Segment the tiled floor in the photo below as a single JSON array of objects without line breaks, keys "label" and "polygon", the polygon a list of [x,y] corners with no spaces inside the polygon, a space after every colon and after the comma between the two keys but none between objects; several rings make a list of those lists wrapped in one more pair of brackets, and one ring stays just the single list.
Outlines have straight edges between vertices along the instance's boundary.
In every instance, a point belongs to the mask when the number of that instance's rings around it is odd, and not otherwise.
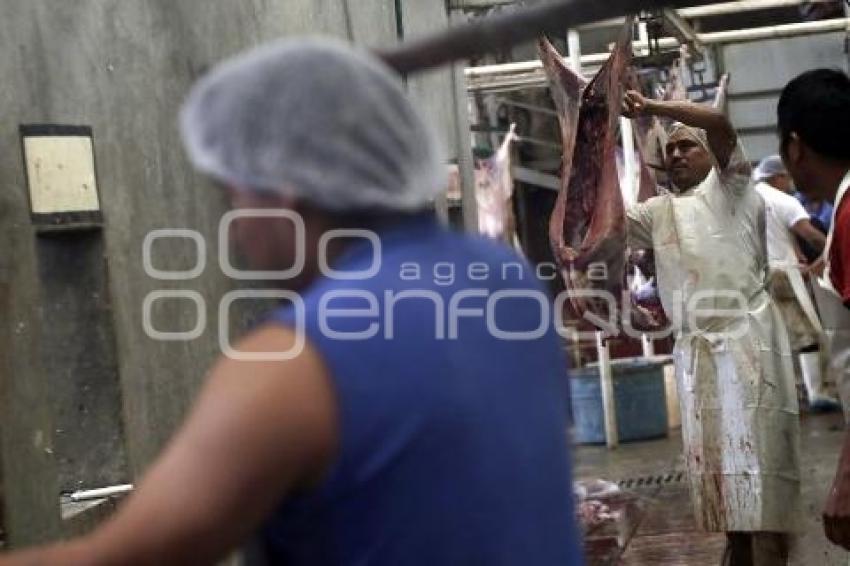
[{"label": "tiled floor", "polygon": [[[576,479],[598,478],[623,483],[625,493],[612,503],[612,508],[623,509],[622,520],[586,534],[586,547],[589,565],[621,564],[626,565],[715,565],[719,563],[725,540],[723,534],[698,533],[694,524],[686,483],[677,479],[682,468],[680,439],[678,431],[672,431],[669,439],[625,444],[614,450],[603,447],[579,447],[575,456]],[[817,416],[804,415],[802,423],[802,471],[805,514],[804,531],[797,541],[792,563],[809,566],[846,566],[850,560],[850,555],[829,543],[822,534],[820,511],[836,465],[843,431],[843,422],[840,414]]]}]

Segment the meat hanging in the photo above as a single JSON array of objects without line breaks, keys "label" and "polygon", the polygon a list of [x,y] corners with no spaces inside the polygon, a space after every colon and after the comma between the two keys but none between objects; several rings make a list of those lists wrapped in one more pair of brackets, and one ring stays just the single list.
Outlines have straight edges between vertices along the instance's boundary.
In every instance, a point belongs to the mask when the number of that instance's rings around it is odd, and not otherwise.
[{"label": "meat hanging", "polygon": [[[549,233],[554,256],[559,264],[575,313],[609,335],[617,335],[620,324],[641,331],[659,330],[668,324],[654,286],[654,264],[651,250],[628,250],[626,242],[626,214],[615,157],[619,140],[619,120],[624,89],[630,76],[632,18],[627,18],[619,39],[608,60],[589,83],[570,69],[555,48],[545,39],[539,40],[539,52],[558,114],[563,144],[560,191],[550,220]],[[641,172],[640,201],[656,194],[654,181],[647,167],[644,152],[640,150]]]}]

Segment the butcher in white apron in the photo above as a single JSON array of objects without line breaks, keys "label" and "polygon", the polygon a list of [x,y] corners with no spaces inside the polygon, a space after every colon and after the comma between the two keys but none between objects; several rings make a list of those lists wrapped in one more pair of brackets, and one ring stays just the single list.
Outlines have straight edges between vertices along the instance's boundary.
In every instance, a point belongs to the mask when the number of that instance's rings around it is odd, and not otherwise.
[{"label": "butcher in white apron", "polygon": [[629,209],[628,239],[633,247],[654,249],[661,302],[678,335],[674,355],[679,388],[684,448],[697,524],[704,530],[726,532],[729,539],[724,564],[786,564],[789,534],[797,529],[800,515],[799,434],[798,409],[789,343],[780,315],[766,290],[767,262],[764,201],[751,186],[751,170],[731,125],[722,114],[710,108],[685,102],[652,102],[631,91],[625,101],[627,117],[640,112],[665,116],[684,123],[674,125],[667,146],[666,168],[678,191],[650,199]]},{"label": "butcher in white apron", "polygon": [[[785,85],[777,109],[782,158],[798,189],[808,197],[835,203],[832,222],[825,249],[826,267],[815,286],[815,294],[828,343],[830,372],[837,383],[846,418],[850,415],[850,303],[850,201],[846,198],[850,184],[850,77],[842,71],[830,69],[816,69],[802,74]],[[824,510],[824,526],[827,537],[834,543],[850,550],[850,434],[846,433],[839,464]]]}]

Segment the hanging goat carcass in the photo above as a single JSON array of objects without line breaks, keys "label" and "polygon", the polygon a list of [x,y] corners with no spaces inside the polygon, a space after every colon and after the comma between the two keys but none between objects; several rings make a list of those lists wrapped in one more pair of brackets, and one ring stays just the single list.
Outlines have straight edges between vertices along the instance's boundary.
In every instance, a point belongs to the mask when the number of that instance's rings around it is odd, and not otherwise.
[{"label": "hanging goat carcass", "polygon": [[[589,84],[569,68],[555,48],[545,38],[539,42],[539,49],[559,118],[563,145],[562,184],[550,222],[550,239],[554,255],[561,268],[573,307],[577,314],[608,335],[618,334],[620,323],[638,330],[660,329],[666,322],[651,276],[645,279],[634,276],[651,271],[651,255],[641,250],[628,250],[626,242],[626,215],[617,167],[618,128],[625,82],[631,59],[631,18],[629,18],[611,55]],[[643,190],[641,196],[648,199],[650,191]]]}]

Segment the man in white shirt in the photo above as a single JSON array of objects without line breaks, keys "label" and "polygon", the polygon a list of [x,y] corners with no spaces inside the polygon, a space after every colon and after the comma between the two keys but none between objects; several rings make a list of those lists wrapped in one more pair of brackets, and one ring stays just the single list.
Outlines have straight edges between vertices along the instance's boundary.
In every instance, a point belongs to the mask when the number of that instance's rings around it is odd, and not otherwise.
[{"label": "man in white shirt", "polygon": [[810,216],[800,202],[791,195],[793,184],[779,155],[773,155],[762,160],[754,171],[753,176],[756,183],[755,188],[766,202],[768,211],[767,228],[769,263],[771,268],[777,267],[798,266],[800,257],[797,253],[794,235],[799,236],[821,252],[825,248],[826,236],[811,223]]},{"label": "man in white shirt", "polygon": [[766,203],[766,227],[768,258],[770,270],[769,289],[783,316],[792,349],[799,357],[795,364],[802,375],[810,407],[814,411],[839,410],[840,404],[826,393],[823,384],[824,371],[821,346],[823,331],[811,297],[802,277],[800,266],[801,255],[798,251],[794,235],[799,236],[817,250],[822,251],[825,245],[825,236],[811,223],[809,215],[799,201],[791,195],[792,181],[779,155],[773,155],[762,160],[754,171],[755,188]]}]

